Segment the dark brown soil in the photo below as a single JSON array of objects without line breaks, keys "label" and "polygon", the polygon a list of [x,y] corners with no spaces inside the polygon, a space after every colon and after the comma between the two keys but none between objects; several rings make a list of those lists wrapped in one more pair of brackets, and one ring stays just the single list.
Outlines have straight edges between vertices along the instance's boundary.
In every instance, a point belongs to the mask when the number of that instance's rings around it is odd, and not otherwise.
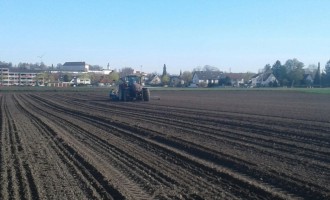
[{"label": "dark brown soil", "polygon": [[272,91],[152,91],[151,102],[110,102],[105,92],[12,92],[0,94],[1,116],[1,154],[0,199],[330,199],[330,95]]}]

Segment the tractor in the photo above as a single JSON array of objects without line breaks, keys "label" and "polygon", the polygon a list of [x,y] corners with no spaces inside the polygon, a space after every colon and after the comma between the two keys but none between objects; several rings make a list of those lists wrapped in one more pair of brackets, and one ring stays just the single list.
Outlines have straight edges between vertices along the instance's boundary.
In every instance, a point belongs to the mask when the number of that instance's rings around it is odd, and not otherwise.
[{"label": "tractor", "polygon": [[118,89],[117,91],[112,90],[110,93],[110,99],[114,101],[136,101],[134,100],[141,101],[149,101],[150,99],[150,93],[149,89],[142,86],[142,77],[135,75],[127,75],[129,76],[122,77],[119,84]]}]

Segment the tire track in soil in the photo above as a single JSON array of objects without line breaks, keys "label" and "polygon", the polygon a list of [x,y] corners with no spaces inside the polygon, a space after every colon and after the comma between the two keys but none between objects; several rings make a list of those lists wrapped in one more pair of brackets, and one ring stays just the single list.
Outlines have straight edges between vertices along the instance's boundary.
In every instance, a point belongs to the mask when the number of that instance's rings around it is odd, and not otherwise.
[{"label": "tire track in soil", "polygon": [[[78,112],[79,113],[75,115],[80,115],[78,116],[82,117],[83,113],[80,113]],[[95,120],[97,124],[98,122],[103,120],[99,119],[96,119],[97,120]],[[171,144],[167,142],[165,142],[166,145],[170,145],[171,147]],[[122,125],[118,125],[118,124],[116,125],[122,128],[124,127]],[[74,113],[75,112],[70,112],[70,115],[73,115]],[[126,127],[124,128],[129,130],[130,128],[131,127]],[[205,177],[205,174],[200,174],[200,173],[197,175],[202,175],[202,176],[204,175]],[[88,120],[90,120],[90,121],[94,119],[90,119],[90,116]],[[248,187],[252,187],[250,184],[249,186],[245,186]],[[46,103],[49,105],[50,103],[51,102]],[[188,160],[183,161],[186,162],[188,162]],[[256,190],[259,190],[255,188],[254,190],[258,191]],[[171,153],[173,154],[173,152],[168,152]],[[164,143],[163,141],[160,143]],[[182,144],[178,144],[176,145],[180,145]],[[180,155],[176,155],[177,157]],[[195,174],[196,176],[196,172],[194,172]],[[236,179],[234,182],[237,181]],[[95,118],[95,116],[92,117]],[[160,146],[156,147],[159,148],[159,147]],[[196,165],[195,162],[194,165]],[[231,177],[230,177],[231,179],[233,178]],[[264,193],[265,193],[265,191],[263,191]],[[224,176],[226,175],[221,175]],[[239,183],[242,184],[244,183]],[[137,131],[136,129],[135,131]],[[201,167],[200,165],[199,167]],[[212,175],[214,175],[213,173]],[[261,192],[260,190],[259,192]],[[264,194],[262,194],[264,195],[266,194]],[[229,180],[229,177],[228,178]]]},{"label": "tire track in soil", "polygon": [[[330,143],[330,139],[324,135],[330,136],[330,124],[318,122],[317,130],[314,125],[311,128],[309,121],[303,120],[296,120],[290,119],[290,122],[286,121],[281,118],[269,116],[263,116],[263,117],[245,114],[229,113],[210,111],[189,110],[178,107],[166,108],[165,110],[161,110],[162,106],[151,106],[145,105],[141,108],[134,106],[134,104],[125,104],[125,107],[117,104],[112,104],[110,105],[119,108],[135,110],[137,115],[142,112],[143,113],[149,112],[158,117],[166,118],[166,116],[170,115],[178,119],[183,117],[189,121],[197,121],[216,125],[220,123],[223,126],[227,126],[231,128],[236,127],[235,131],[241,129],[245,130],[247,128],[258,132],[253,136],[263,135],[269,137],[270,133],[273,132],[277,133],[276,138],[281,138],[281,136],[285,139],[291,138],[295,142],[309,143],[314,142],[318,145],[324,145],[329,148]],[[89,104],[105,106],[110,104],[95,102],[89,102]],[[303,131],[297,132],[295,125],[299,126]],[[117,112],[125,113],[125,111],[119,110],[114,110]],[[199,118],[206,114],[207,112],[207,117]],[[281,131],[285,127],[285,132]],[[79,101],[83,103],[87,101]]]},{"label": "tire track in soil", "polygon": [[[306,145],[303,147],[288,143],[283,139],[283,141],[278,138],[275,140],[269,138],[270,132],[264,131],[259,131],[255,128],[253,129],[248,126],[240,125],[235,131],[228,126],[222,126],[224,125],[221,121],[221,128],[217,123],[218,121],[208,120],[208,124],[203,120],[199,121],[205,122],[199,125],[203,130],[203,132],[199,132],[193,129],[196,119],[197,118],[190,118],[190,120],[181,121],[173,120],[179,117],[173,116],[172,121],[168,118],[161,116],[157,116],[153,113],[151,114],[149,113],[147,114],[139,112],[132,114],[127,114],[126,112],[119,110],[112,110],[113,114],[129,117],[137,119],[140,115],[140,120],[156,123],[162,126],[169,125],[173,126],[182,133],[182,130],[188,130],[197,134],[207,137],[211,140],[226,140],[226,142],[234,144],[239,144],[249,148],[256,147],[255,150],[258,150],[257,147],[264,147],[264,152],[267,148],[272,151],[275,149],[282,152],[280,157],[284,157],[282,153],[289,155],[298,151],[304,151],[304,154],[300,156],[302,156],[315,159],[326,162],[330,162],[330,158],[328,157],[329,151],[325,152],[318,149],[318,151],[312,148],[307,148]],[[254,130],[254,134],[245,134],[250,130]],[[273,128],[272,133],[277,132]],[[320,142],[316,144],[320,147]],[[256,138],[258,138],[258,142],[256,142]],[[276,147],[274,147],[274,143],[276,143]],[[311,151],[306,153],[306,150]],[[210,121],[215,123],[211,124]],[[292,149],[293,146],[296,149]]]},{"label": "tire track in soil", "polygon": [[[63,141],[57,134],[53,126],[49,124],[47,120],[43,121],[38,114],[33,111],[26,109],[22,103],[20,98],[16,98],[16,101],[22,112],[25,112],[34,123],[47,140],[50,140],[55,146],[51,146],[55,152],[55,154],[67,168],[75,177],[80,183],[85,190],[86,196],[93,199],[97,198],[98,199],[102,198],[109,199],[124,199],[124,197],[114,188],[110,185],[108,183],[100,173],[81,155],[80,155],[70,146]],[[57,194],[53,193],[49,195],[57,196]]]},{"label": "tire track in soil", "polygon": [[[296,189],[304,185],[305,184],[307,183],[303,182],[302,183],[297,185],[297,188],[295,188],[291,191],[296,192],[298,192],[295,190],[298,190]],[[307,193],[312,193],[312,194],[309,194],[312,198],[313,194],[314,196],[313,191],[310,190],[304,193],[308,194]],[[287,184],[285,180],[284,182],[284,187],[286,187],[286,185],[291,185],[289,181]],[[303,193],[306,188],[302,187],[304,188],[300,189],[300,193]],[[274,184],[272,181],[272,179],[275,177],[270,177],[268,180],[272,182]],[[292,177],[288,177],[290,176],[286,177],[288,179],[286,180],[292,179]],[[296,181],[301,182],[301,180],[294,180],[293,178],[293,181]],[[267,180],[267,177],[263,177],[263,178]],[[125,104],[125,106],[129,106],[128,104]],[[315,186],[313,187],[319,187],[317,186],[313,185]],[[127,107],[126,108],[127,111]],[[138,115],[137,113],[136,115]]]},{"label": "tire track in soil", "polygon": [[3,99],[3,95],[1,95],[0,98],[0,132],[0,198],[2,199],[4,195],[3,193],[4,177],[3,173],[4,163],[4,159],[3,161],[4,155],[3,157],[4,152],[4,148],[5,146],[3,136],[4,136],[3,131],[3,123],[4,125],[3,118],[3,112],[4,106]]},{"label": "tire track in soil", "polygon": [[[315,185],[309,184],[304,180],[305,181],[302,181],[298,179],[295,180],[294,178],[293,180],[298,182],[299,183],[300,181],[300,184],[298,185],[303,186],[306,184],[310,185],[308,187],[312,186],[316,188],[320,188],[318,189],[321,190],[321,191],[325,189],[325,191],[326,191],[330,191],[322,187],[321,186],[321,189],[319,185]],[[329,173],[329,165],[323,165],[325,166],[322,166],[327,168],[323,168],[319,166],[319,168],[326,169]],[[287,180],[292,179],[290,176],[285,177],[289,179]],[[304,188],[299,191],[303,192],[305,191],[305,190]],[[265,177],[263,177],[264,181],[267,180]],[[173,123],[171,122],[176,120],[174,120],[170,121],[169,119],[170,123]],[[152,120],[151,118],[149,119],[147,120],[149,120],[153,121]],[[193,146],[196,146],[196,144],[193,144]],[[273,172],[277,174],[275,170]],[[284,186],[286,185],[288,184],[284,184]],[[270,179],[269,179],[269,180],[273,181]],[[191,126],[193,127],[192,124]],[[298,191],[293,191],[296,192]],[[187,121],[186,119],[185,121]],[[272,184],[274,184],[273,182]],[[290,185],[292,185],[291,183]],[[329,192],[325,192],[327,193]]]},{"label": "tire track in soil", "polygon": [[[67,173],[66,167],[60,166],[57,161],[62,158],[58,158],[54,155],[58,155],[52,150],[52,144],[49,139],[44,137],[42,129],[38,129],[36,121],[30,121],[34,126],[27,126],[21,129],[27,131],[25,132],[29,134],[23,134],[30,136],[25,138],[26,147],[29,151],[27,160],[30,160],[30,166],[33,166],[33,170],[34,172],[29,175],[37,179],[37,184],[40,191],[41,191],[42,199],[52,199],[56,196],[60,199],[67,198],[65,199],[70,199],[70,196],[73,196],[70,190],[68,185],[64,184],[58,182],[64,179],[69,182],[69,176],[72,176]],[[16,108],[20,107],[18,103],[16,98],[12,100],[16,103]],[[75,188],[75,185],[72,181],[70,187]],[[25,113],[24,110],[20,110],[20,113]],[[76,191],[75,196],[76,194],[79,199],[79,195]],[[27,143],[32,142],[31,145]],[[26,121],[22,119],[21,121]],[[56,184],[53,182],[57,182]],[[29,120],[31,119],[28,117]]]},{"label": "tire track in soil", "polygon": [[6,148],[2,149],[2,153],[4,158],[1,162],[1,189],[1,197],[5,199],[39,199],[38,190],[37,192],[36,186],[33,179],[30,175],[31,173],[30,169],[27,165],[25,160],[20,155],[23,150],[20,138],[18,134],[18,130],[16,126],[17,122],[10,111],[10,109],[7,102],[10,101],[9,97],[5,96],[1,105],[1,111],[2,124],[1,131],[5,137],[1,140],[5,142]]},{"label": "tire track in soil", "polygon": [[[147,166],[142,162],[138,160],[132,160],[132,157],[131,157],[126,153],[119,149],[114,146],[111,146],[107,148],[110,149],[116,149],[115,155],[113,155],[117,157],[122,161],[119,161],[124,163],[120,165],[121,170],[123,168],[128,168],[124,166],[129,164],[130,168],[135,168],[136,170],[137,166],[135,165],[143,166],[140,171],[141,173],[142,170],[145,175],[145,171],[152,171],[156,172],[158,176],[161,174],[154,169],[150,168],[146,168]],[[84,133],[84,131],[81,131],[79,127],[74,127],[76,126],[72,125],[72,120],[71,120],[65,124],[60,124],[58,125],[69,127],[69,129],[73,129],[76,130],[72,132],[78,132],[79,135],[82,134],[86,136],[85,141],[87,137],[89,141],[96,141],[94,145],[90,145],[96,147],[97,146],[98,148],[105,148],[105,150],[108,150],[104,147],[110,146],[106,142],[102,141],[102,139],[94,137],[90,137],[93,135],[90,133]],[[170,180],[168,176],[167,178],[164,174],[160,176],[162,177],[156,177],[156,179],[161,180],[165,180],[163,179],[169,180],[173,182],[173,180]],[[138,190],[134,189],[134,185],[126,185],[124,186],[130,188],[130,192],[132,193],[132,191],[136,191]],[[132,174],[132,170],[127,169],[124,173],[131,174]],[[133,194],[134,198],[141,196],[140,194]],[[115,144],[121,146],[125,145],[127,148],[127,144],[122,143],[120,144]],[[162,184],[169,185],[171,184],[166,182],[162,182]],[[45,113],[48,117],[53,114],[49,113]],[[106,151],[100,153],[101,155],[106,154]],[[150,179],[150,175],[147,176],[149,177],[144,177]],[[129,163],[134,163],[135,166],[134,166]],[[149,183],[144,183],[145,186]],[[99,151],[97,148],[95,151]],[[145,196],[141,198],[145,199]],[[44,108],[42,111],[45,112]],[[60,110],[56,110],[58,111],[57,114]],[[55,118],[58,119],[58,117]]]},{"label": "tire track in soil", "polygon": [[[297,179],[293,179],[291,178],[289,173],[285,177],[285,174],[282,174],[283,177],[288,180],[283,181],[275,181],[275,183],[284,185],[285,188],[288,185],[292,185],[291,181],[296,182],[298,183],[297,188],[298,188],[306,184],[306,183],[305,179],[304,181]],[[258,172],[259,176],[263,179],[263,181],[267,180],[271,181],[272,184],[274,184],[274,179],[273,177],[266,176],[262,176],[261,177],[260,172]],[[325,170],[329,171],[329,169],[328,165],[324,165],[322,166],[316,166],[321,170]],[[312,187],[319,188],[319,190],[323,190],[324,188],[317,185],[309,184],[308,188],[309,187]],[[303,188],[299,191],[303,193],[306,189],[309,191],[304,193],[308,193],[314,193],[310,191],[314,189],[311,189]],[[278,176],[275,170],[271,170],[271,171],[274,175],[272,176],[277,177]],[[288,158],[288,161],[293,160],[297,160],[299,159],[293,159],[291,155],[291,158]],[[125,110],[129,110],[129,105],[125,104],[126,108]],[[282,156],[284,155],[278,156],[280,155],[276,154],[277,157],[283,159]],[[139,113],[137,113],[133,115],[137,115],[142,115]],[[289,181],[291,182],[286,182],[291,179],[293,180]],[[298,191],[294,191],[292,192],[296,192]],[[153,121],[153,120],[154,119],[150,120]],[[316,152],[311,153],[312,154]],[[277,186],[280,187],[280,185]],[[297,161],[299,162],[301,161]],[[296,190],[295,188],[294,190]],[[315,194],[311,194],[313,195]],[[127,115],[126,116],[127,118]],[[276,178],[275,179],[276,180]]]},{"label": "tire track in soil", "polygon": [[[230,140],[225,141],[236,145],[243,145],[242,148],[249,147],[247,148],[253,149],[254,152],[259,152],[263,154],[267,153],[267,151],[269,155],[275,156],[283,161],[283,159],[287,159],[287,161],[294,160],[299,164],[305,164],[301,160],[301,155],[309,159],[319,160],[324,162],[328,162],[329,158],[328,157],[329,152],[312,151],[314,150],[309,148],[310,153],[306,152],[307,149],[290,144],[284,144],[281,147],[281,142],[276,141],[277,148],[274,148],[273,144],[274,140],[264,140],[259,138],[257,143],[255,141],[255,137],[243,135],[237,135],[245,137],[243,141],[240,137],[234,137],[239,133],[231,131],[227,131],[221,135],[221,139],[230,138]],[[203,135],[210,138],[210,140],[215,140],[214,133],[219,131],[223,132],[223,128],[213,127],[207,124],[203,126],[204,125],[198,125],[203,127],[203,133],[197,132],[192,129],[187,128],[190,127],[194,127],[192,122],[185,126],[187,119],[183,122],[178,123],[174,120],[166,120],[166,117],[159,117],[154,115],[154,113],[150,114],[150,117],[146,118],[147,117],[140,113],[134,113],[135,118],[141,117],[143,120],[164,125],[169,124],[173,126],[182,127],[181,130],[185,129],[200,135]],[[313,164],[313,166],[318,168],[321,170],[325,170],[329,171],[329,165],[321,163]],[[121,110],[117,112],[117,110],[112,110],[113,114],[125,115],[126,117],[130,117],[130,115],[125,113]],[[292,154],[298,151],[304,151],[304,154],[300,155],[293,156]],[[246,138],[251,138],[250,144],[253,144],[246,147]],[[295,150],[289,149],[292,147],[296,148]],[[279,155],[278,152],[274,152],[274,150],[281,152]],[[206,130],[210,131],[208,135]],[[207,142],[203,145],[207,146]],[[269,146],[265,144],[270,143]],[[241,140],[241,143],[237,142]],[[319,158],[317,154],[319,154]]]},{"label": "tire track in soil", "polygon": [[[166,136],[163,132],[159,132],[154,129],[157,126],[165,126],[164,120],[173,120],[166,126],[174,131],[175,130],[190,131],[198,127],[191,124],[187,123],[180,129],[176,123],[172,122],[182,117],[182,121],[186,122],[190,120],[194,120],[194,118],[189,118],[190,114],[196,111],[187,109],[189,111],[184,112],[183,116],[178,115],[173,119],[168,116],[161,118],[161,115],[167,114],[163,108],[160,113],[154,111],[153,114],[159,115],[152,122],[152,117],[148,114],[151,110],[149,108],[158,109],[154,106],[150,106],[150,104],[142,104],[141,108],[147,110],[143,112],[141,109],[135,109],[136,105],[129,103],[124,103],[124,105],[128,111],[121,114],[128,116],[128,119],[121,121],[121,117],[113,118],[120,120],[115,120],[103,114],[105,113],[100,111],[95,112],[94,110],[100,108],[94,105],[86,105],[90,103],[96,103],[90,100],[97,99],[97,98],[86,95],[81,98],[77,94],[62,95],[62,98],[58,103],[53,100],[50,101],[50,95],[43,95],[41,99],[40,95],[35,95],[41,100],[46,100],[54,105],[58,105],[58,109],[63,109],[64,114],[58,115],[64,117],[70,115],[79,121],[84,122],[93,126],[99,126],[105,130],[112,130],[129,142],[133,148],[135,144],[144,145],[149,145],[144,149],[156,152],[155,155],[159,155],[163,159],[163,163],[167,163],[166,159],[171,162],[179,162],[177,165],[187,170],[187,172],[194,176],[203,176],[212,183],[214,177],[221,177],[227,175],[232,178],[235,176],[242,175],[240,181],[234,182],[224,182],[223,188],[226,184],[232,187],[230,194],[233,194],[237,197],[245,197],[245,195],[253,195],[249,198],[259,198],[257,199],[263,198],[261,194],[256,194],[256,191],[252,192],[253,188],[249,188],[242,192],[243,194],[234,193],[242,187],[242,180],[245,175],[240,168],[232,174],[225,173],[225,175],[221,174],[219,176],[219,170],[210,171],[211,166],[205,163],[205,159],[214,162],[213,159],[220,160],[216,158],[212,158],[212,155],[219,156],[219,152],[212,151],[212,147],[203,147],[206,143],[195,141],[192,142],[186,138],[187,135],[180,137],[173,135]],[[284,129],[280,136],[282,139],[295,138],[295,136],[299,145],[306,143],[310,140],[312,145],[321,144],[322,148],[327,150],[327,143],[322,143],[321,139],[328,136],[316,133],[320,139],[313,140],[308,134],[309,134],[311,130],[321,130],[322,128],[318,129],[311,126],[306,126],[309,131],[305,131],[301,136],[301,133],[296,133],[294,128],[286,133]],[[242,132],[246,130],[262,130],[254,135],[258,138],[266,138],[262,142],[263,148],[270,148],[270,141],[267,141],[267,135],[272,130],[262,131],[263,127],[256,118],[255,121],[250,121],[241,128]],[[229,146],[236,145],[242,149],[246,148],[251,149],[253,148],[245,145],[242,139],[235,143],[235,137],[240,138],[240,134],[235,134],[234,125],[240,125],[237,120],[241,116],[228,116],[227,118],[233,117],[229,121],[225,121],[222,123],[227,124],[228,132],[235,135],[231,138],[225,138],[228,140],[225,142],[232,141]],[[203,133],[206,141],[211,140],[215,138],[220,140],[226,136],[213,133],[219,132],[216,126],[217,120],[212,119],[216,114],[210,114],[208,118],[203,121],[211,127],[205,131],[201,131],[198,133]],[[57,127],[53,124],[49,122],[49,118],[45,116],[41,117],[41,112],[32,112],[32,107],[30,107],[27,112],[35,113],[39,120],[43,121],[48,124],[47,126],[53,130],[57,130]],[[327,188],[322,194],[318,188],[315,192],[306,196],[304,198],[322,199],[326,199],[328,195]],[[301,189],[304,188],[299,185],[294,185],[291,189],[296,196],[285,196],[288,198],[294,198],[298,196],[302,196]],[[266,170],[257,167],[251,170],[256,170],[256,173],[265,173],[276,174],[276,171]],[[232,162],[237,165],[240,164],[249,166],[249,160],[242,160],[243,163],[239,163],[236,159]],[[81,128],[72,126],[69,129],[79,130],[88,135],[88,131],[84,132],[83,130],[87,130],[87,127]],[[261,149],[256,142],[253,143],[252,137],[249,138],[252,140],[246,140],[258,150]],[[296,176],[288,176],[286,177],[280,177],[288,180],[300,182],[300,179],[295,180]],[[91,144],[103,144],[103,139],[100,137],[94,140]],[[275,149],[274,152],[269,151],[269,156],[274,154],[281,158],[279,151],[282,149]],[[289,146],[285,142],[283,147],[287,146],[285,150],[292,151],[296,144]],[[182,113],[180,108],[170,108],[168,113],[175,112]],[[130,125],[131,120],[135,120],[139,117],[142,124],[135,123]],[[265,184],[264,190],[274,187],[274,183],[269,184]],[[119,106],[115,106],[115,112],[119,112],[124,108]],[[77,147],[69,143],[61,142],[75,149],[75,153]],[[155,127],[148,127],[145,121],[150,121]],[[78,106],[74,106],[78,103],[83,106],[79,109],[85,109],[84,111],[78,110]],[[103,150],[99,148],[96,148],[92,151],[102,152]],[[105,106],[112,106],[117,104],[104,103]],[[140,116],[134,115],[133,112],[142,113]],[[313,188],[308,188],[307,193],[311,191],[314,192]],[[211,184],[206,184],[206,189],[212,186]],[[306,187],[309,187],[310,182],[306,181]],[[285,191],[279,191],[279,193],[284,195]],[[49,107],[45,103],[43,109]],[[88,140],[92,140],[94,138],[89,136]],[[216,167],[223,165],[223,163],[219,163]],[[268,118],[269,124],[273,121]],[[126,150],[122,155],[129,153]],[[198,196],[189,196],[198,199]],[[286,162],[292,162],[289,158]],[[109,142],[104,141],[104,145]],[[257,161],[252,161],[252,165]],[[264,196],[266,200],[269,196]],[[317,150],[320,152],[322,153],[323,150]],[[110,111],[110,109],[105,109],[106,111]],[[328,126],[325,123],[323,127]],[[203,157],[203,160],[197,160]],[[225,190],[230,191],[227,187]],[[252,122],[252,126],[248,124]],[[312,150],[309,146],[305,146]],[[325,164],[325,168],[329,165]],[[257,174],[259,178],[261,174]],[[292,186],[288,182],[288,186]],[[158,196],[156,197],[160,198],[163,196]],[[26,101],[19,101],[24,102],[24,106]],[[264,151],[260,150],[261,154]],[[35,102],[35,98],[34,100],[30,102]],[[307,156],[303,154],[300,156]],[[140,168],[143,169],[144,165]],[[70,97],[76,97],[74,99]],[[84,116],[78,116],[82,114]],[[69,110],[70,112],[64,111]],[[110,122],[111,126],[108,125]],[[198,166],[199,164],[203,166]],[[187,196],[182,197],[187,198]]]},{"label": "tire track in soil", "polygon": [[[71,112],[70,114],[72,114]],[[80,114],[80,116],[81,116],[81,115]],[[197,183],[196,182],[196,184],[197,184]]]},{"label": "tire track in soil", "polygon": [[[311,159],[317,160],[325,162],[329,162],[330,160],[328,157],[329,152],[312,151],[314,149],[308,149],[312,152],[307,153],[305,148],[299,147],[294,146],[298,150],[293,150],[288,148],[293,146],[292,144],[285,144],[281,145],[281,142],[276,141],[276,148],[273,144],[275,141],[273,140],[259,138],[257,143],[255,140],[256,136],[250,136],[243,133],[245,132],[240,133],[239,131],[233,132],[233,130],[221,127],[221,128],[210,125],[198,125],[203,128],[203,132],[199,132],[189,127],[194,127],[194,122],[184,121],[178,122],[175,120],[171,120],[171,121],[164,117],[155,117],[155,115],[151,115],[147,114],[149,115],[145,115],[141,121],[151,122],[154,124],[159,124],[159,126],[163,126],[170,125],[180,132],[180,136],[178,136],[177,140],[182,140],[188,144],[186,145],[196,145],[204,149],[207,145],[209,149],[216,149],[216,147],[208,145],[209,143],[202,144],[200,140],[198,145],[191,142],[186,142],[189,140],[194,141],[193,137],[189,134],[186,139],[182,136],[184,131],[192,133],[196,133],[196,135],[202,136],[209,139],[206,141],[217,141],[217,143],[224,143],[231,144],[234,146],[240,146],[241,149],[248,148],[254,152],[258,152],[261,154],[266,154],[270,156],[276,157],[282,161],[292,162],[293,159],[299,164],[304,164],[301,160],[302,156],[306,158]],[[316,164],[312,164],[311,167],[315,167],[321,170],[325,170],[330,171],[330,166],[319,162]],[[301,156],[291,155],[297,151],[304,151],[304,154]],[[122,112],[112,111],[118,115],[124,115]],[[143,114],[135,114],[136,119],[139,116],[143,116]],[[221,151],[216,153],[221,154]]]},{"label": "tire track in soil", "polygon": [[[198,120],[202,122],[199,126],[203,128],[203,132],[198,132],[191,128],[190,131],[195,132],[204,136],[208,137],[212,140],[220,136],[221,139],[228,139],[228,142],[236,141],[240,141],[245,144],[247,144],[247,142],[253,146],[259,146],[273,150],[274,148],[279,151],[283,153],[291,154],[298,151],[304,151],[304,154],[300,156],[316,159],[326,162],[330,162],[330,158],[328,157],[329,151],[321,151],[321,149],[310,148],[306,147],[306,142],[312,143],[310,139],[306,140],[294,141],[296,143],[289,143],[285,140],[278,137],[270,138],[271,133],[282,133],[287,135],[287,131],[283,133],[283,124],[281,130],[277,130],[273,128],[271,131],[264,127],[258,128],[254,127],[252,128],[249,126],[236,123],[228,127],[227,122],[224,127],[223,121],[220,121],[214,117],[215,118],[208,118],[207,120],[199,119]],[[140,116],[146,121],[150,121],[164,125],[168,124],[173,126],[177,129],[182,130],[181,126],[184,126],[187,131],[187,127],[193,127],[197,119],[192,117],[189,117],[189,120],[182,121],[173,120],[179,118],[179,117],[174,114],[172,120],[167,119],[164,115],[160,116],[156,113],[151,113],[146,114],[142,112],[138,112],[130,115],[122,111],[113,110],[116,115],[123,115],[138,119],[137,118]],[[322,141],[318,141],[315,145],[322,146],[322,142],[329,146],[328,142],[326,142],[326,138],[322,138]],[[297,145],[296,142],[299,142],[305,145]],[[252,129],[254,133],[245,134],[247,132],[251,132]],[[234,129],[230,128],[235,126],[239,128]],[[221,127],[219,127],[219,123],[221,123]],[[256,138],[258,138],[258,142],[256,142]],[[274,147],[274,143],[276,143],[276,147]],[[182,113],[179,114],[182,116]]]},{"label": "tire track in soil", "polygon": [[[129,174],[134,177],[142,181],[137,175],[132,174],[126,166],[131,164],[126,161],[129,155],[126,155],[114,146],[111,146],[104,141],[100,138],[95,137],[89,132],[84,131],[80,126],[74,125],[79,123],[79,120],[73,125],[74,119],[64,120],[65,117],[60,115],[56,112],[57,115],[52,114],[52,111],[47,112],[45,108],[38,113],[48,117],[58,124],[65,127],[72,132],[77,135],[84,136],[84,140],[93,141],[93,144],[84,144],[90,146],[93,150],[98,152],[99,155],[104,155],[109,154],[109,150],[113,151],[113,148],[117,150],[111,155],[118,158],[116,160],[112,159],[109,160],[110,163],[116,163],[121,166],[116,168],[122,169],[120,170],[127,169],[124,171],[115,178],[112,178],[116,180],[121,180],[123,187],[129,190],[131,194],[135,199],[138,198],[143,199],[150,198],[150,196],[143,196],[141,191],[136,187],[136,183],[133,184],[125,180],[123,174]],[[111,173],[113,177],[116,173],[116,171],[112,171]],[[33,110],[38,110],[38,108],[34,106]],[[136,165],[139,162],[132,162]],[[101,162],[104,158],[98,161]],[[144,185],[148,184],[144,182]],[[133,193],[134,190],[137,193]],[[121,164],[117,162],[123,163]]]},{"label": "tire track in soil", "polygon": [[[257,133],[250,136],[251,135],[245,135],[245,137],[253,138],[258,137],[258,139],[269,138],[270,135],[275,134],[281,134],[284,136],[276,135],[276,143],[282,144],[278,139],[283,137],[283,142],[289,139],[295,142],[302,142],[305,146],[307,142],[309,143],[318,142],[314,144],[319,146],[323,144],[328,148],[330,144],[327,140],[327,137],[323,137],[318,140],[315,139],[317,133],[313,132],[313,134],[310,132],[306,133],[306,129],[314,131],[316,129],[309,126],[303,127],[300,128],[305,131],[303,132],[300,131],[298,136],[296,129],[291,128],[292,131],[287,131],[291,129],[288,127],[293,125],[291,121],[289,125],[285,126],[286,128],[285,133],[283,130],[283,125],[282,121],[281,124],[274,126],[275,121],[268,122],[263,118],[263,122],[252,120],[255,118],[249,117],[245,117],[240,119],[234,118],[228,114],[224,116],[219,116],[219,112],[211,115],[209,114],[208,117],[202,118],[197,118],[202,115],[207,111],[202,112],[198,111],[192,111],[187,109],[177,108],[166,108],[166,111],[157,108],[153,106],[151,110],[146,103],[142,108],[137,107],[133,104],[125,104],[124,106],[120,106],[120,104],[111,104],[112,107],[118,108],[122,108],[121,110],[117,109],[112,111],[119,115],[136,116],[141,115],[146,117],[144,113],[149,112],[150,118],[148,119],[159,118],[161,122],[162,120],[167,119],[166,116],[170,115],[176,119],[183,117],[187,121],[179,120],[183,124],[190,121],[194,122],[199,121],[209,123],[204,126],[198,125],[204,128],[208,128],[209,124],[215,127],[220,123],[222,127],[221,128],[225,127],[229,130],[231,130],[231,134],[233,134],[238,130],[249,132],[250,129]],[[93,108],[96,109],[103,110],[107,107],[109,107],[109,104],[101,103],[93,101],[88,104],[93,104],[93,106],[97,105],[101,105],[101,108]],[[330,133],[330,124],[320,131],[324,136],[324,132],[328,132],[328,136]],[[83,104],[86,100],[75,99],[75,103],[79,102]],[[134,115],[124,111],[130,109],[135,111]],[[309,137],[307,138],[301,135],[301,134],[305,132]],[[275,126],[282,127],[282,128],[274,131]],[[173,119],[168,121],[173,124],[175,121]],[[304,125],[305,121],[302,121],[300,125]],[[269,125],[273,125],[271,129],[268,128]],[[254,116],[258,119],[261,116]],[[72,101],[67,101],[67,103],[72,103]],[[276,117],[274,118],[277,120],[280,118]],[[197,114],[198,117],[192,116]],[[273,141],[267,141],[264,139],[268,143]],[[234,113],[235,117],[238,114]],[[288,139],[289,132],[292,136],[290,135]],[[208,112],[207,113],[212,113],[212,111]],[[237,127],[234,130],[233,127]],[[284,142],[283,145],[287,145]],[[320,127],[320,124],[317,126]],[[218,127],[218,131],[220,128]],[[86,106],[87,104],[83,105]]]}]

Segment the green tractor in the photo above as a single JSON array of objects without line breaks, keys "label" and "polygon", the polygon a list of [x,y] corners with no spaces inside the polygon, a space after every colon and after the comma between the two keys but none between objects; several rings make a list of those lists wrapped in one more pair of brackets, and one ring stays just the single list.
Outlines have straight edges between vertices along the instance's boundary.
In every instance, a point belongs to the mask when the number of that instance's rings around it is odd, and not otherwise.
[{"label": "green tractor", "polygon": [[113,91],[110,92],[110,99],[116,101],[149,101],[150,99],[150,92],[148,88],[142,86],[142,78],[141,76],[133,75],[127,75],[129,76],[121,77],[117,92]]}]

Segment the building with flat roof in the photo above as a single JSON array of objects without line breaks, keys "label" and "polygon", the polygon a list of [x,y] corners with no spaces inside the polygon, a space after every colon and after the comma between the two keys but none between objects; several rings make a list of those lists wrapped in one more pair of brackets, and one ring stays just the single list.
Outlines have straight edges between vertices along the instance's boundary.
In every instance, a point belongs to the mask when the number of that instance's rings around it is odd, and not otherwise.
[{"label": "building with flat roof", "polygon": [[65,62],[61,68],[61,71],[79,72],[88,72],[89,70],[89,65],[84,62]]},{"label": "building with flat roof", "polygon": [[0,85],[5,86],[34,86],[36,82],[37,76],[40,72],[33,70],[11,70],[8,68],[0,68]]}]

